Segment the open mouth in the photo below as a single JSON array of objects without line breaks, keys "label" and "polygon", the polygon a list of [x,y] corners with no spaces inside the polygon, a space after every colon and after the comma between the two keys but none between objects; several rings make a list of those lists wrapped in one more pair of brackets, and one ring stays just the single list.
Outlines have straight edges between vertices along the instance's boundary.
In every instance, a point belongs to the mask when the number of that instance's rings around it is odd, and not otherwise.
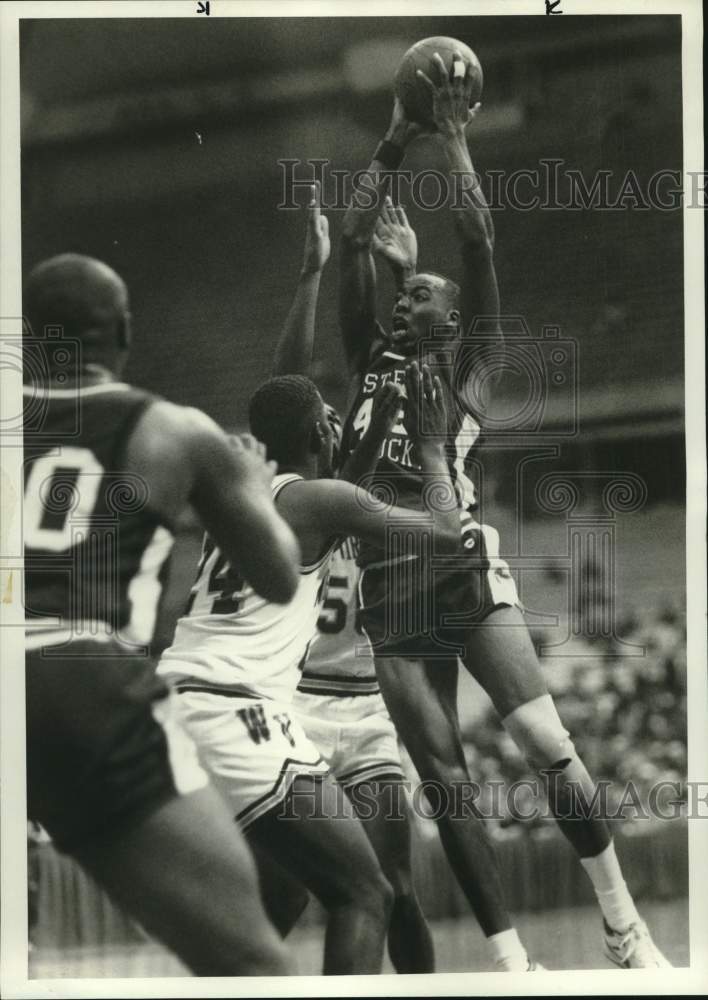
[{"label": "open mouth", "polygon": [[392,331],[396,333],[408,332],[408,323],[406,319],[399,315],[393,317],[392,322]]}]

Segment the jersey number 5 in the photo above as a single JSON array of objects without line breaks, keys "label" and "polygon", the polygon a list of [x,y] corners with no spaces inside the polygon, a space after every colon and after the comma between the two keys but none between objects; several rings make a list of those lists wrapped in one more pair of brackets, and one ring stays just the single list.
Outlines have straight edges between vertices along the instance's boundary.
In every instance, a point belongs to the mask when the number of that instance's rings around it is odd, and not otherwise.
[{"label": "jersey number 5", "polygon": [[327,593],[322,605],[322,609],[317,624],[318,630],[325,634],[336,634],[342,631],[346,625],[347,615],[347,603],[343,596],[335,596],[332,592],[338,589],[343,590],[345,597],[348,589],[348,577],[336,576],[330,576],[327,583]]}]

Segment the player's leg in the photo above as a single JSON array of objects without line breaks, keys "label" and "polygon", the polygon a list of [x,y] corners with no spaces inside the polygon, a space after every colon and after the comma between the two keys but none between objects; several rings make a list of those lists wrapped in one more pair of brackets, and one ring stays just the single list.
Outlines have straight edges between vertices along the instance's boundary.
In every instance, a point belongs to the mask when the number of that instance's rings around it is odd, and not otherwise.
[{"label": "player's leg", "polygon": [[581,857],[596,856],[611,843],[607,822],[595,811],[589,815],[595,787],[556,711],[548,690],[520,609],[516,607],[500,607],[469,631],[464,661],[467,668],[489,695],[505,726],[529,762],[537,771],[547,773],[549,802],[562,831]]},{"label": "player's leg", "polygon": [[449,807],[436,812],[438,829],[447,858],[488,941],[490,951],[499,968],[511,970],[528,968],[528,958],[512,925],[506,906],[495,852],[473,803],[464,792],[471,786],[461,741],[457,711],[457,660],[437,660],[429,662],[403,657],[377,657],[376,667],[381,689],[388,711],[422,781],[437,789]]},{"label": "player's leg", "polygon": [[382,872],[372,848],[343,790],[331,775],[312,777],[303,774],[295,777],[285,799],[250,824],[247,830],[248,839],[299,879],[319,900],[328,912],[323,970],[323,974],[374,974],[380,972],[392,901],[392,891]]},{"label": "player's leg", "polygon": [[287,936],[298,921],[308,904],[310,897],[302,882],[276,861],[274,857],[261,847],[257,841],[252,839],[250,845],[257,866],[261,898],[269,918],[283,938]]},{"label": "player's leg", "polygon": [[179,695],[182,718],[198,746],[201,759],[250,840],[256,844],[305,885],[328,910],[324,973],[374,973],[380,970],[392,894],[369,843],[344,794],[331,775],[320,754],[286,705],[269,700],[260,701],[207,691],[184,690]]},{"label": "player's leg", "polygon": [[388,934],[388,950],[393,965],[398,973],[434,973],[434,952],[432,936],[416,894],[412,877],[410,821],[404,786],[400,779],[374,778],[347,787],[346,791],[374,849],[384,874],[393,888],[394,898]]},{"label": "player's leg", "polygon": [[493,527],[479,524],[469,516],[463,533],[470,560],[470,572],[465,576],[458,576],[462,601],[475,608],[474,616],[477,620],[466,629],[463,661],[467,669],[489,695],[505,726],[529,762],[547,781],[549,803],[563,833],[581,857],[597,856],[610,845],[609,830],[604,819],[589,809],[595,792],[595,787],[553,705],[518,602],[515,584],[506,564],[499,557],[499,534]]},{"label": "player's leg", "polygon": [[[531,765],[542,776],[547,787],[549,804],[561,830],[576,851],[592,882],[608,928],[620,932],[614,936],[623,941],[632,927],[632,940],[613,950],[624,954],[631,947],[634,963],[657,965],[665,961],[648,936],[622,876],[606,820],[599,814],[596,787],[562,723],[549,693],[522,614],[518,607],[499,607],[469,631],[464,659],[466,667],[490,696],[506,728]],[[608,937],[607,949],[613,949],[612,938]]]},{"label": "player's leg", "polygon": [[27,761],[28,813],[47,829],[59,849],[74,856],[126,910],[169,947],[196,973],[208,975],[283,974],[288,970],[283,949],[260,904],[253,861],[229,814],[198,762],[195,747],[177,723],[175,703],[147,660],[131,657],[121,644],[74,640],[63,647],[29,650],[26,659]]},{"label": "player's leg", "polygon": [[173,950],[197,976],[288,975],[292,964],[261,903],[255,866],[244,840],[216,791],[209,786],[185,796],[173,797],[136,826],[121,833],[101,836],[72,850],[75,858],[93,877],[146,930]]}]

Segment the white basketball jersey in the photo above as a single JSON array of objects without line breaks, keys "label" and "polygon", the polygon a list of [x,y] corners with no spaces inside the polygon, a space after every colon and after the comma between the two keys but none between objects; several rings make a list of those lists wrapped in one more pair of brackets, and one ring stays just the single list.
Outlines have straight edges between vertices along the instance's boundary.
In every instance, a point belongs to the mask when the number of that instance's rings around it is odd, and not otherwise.
[{"label": "white basketball jersey", "polygon": [[[181,688],[228,690],[234,694],[290,702],[297,685],[309,645],[317,636],[317,620],[320,612],[332,549],[328,550],[315,564],[301,567],[299,586],[292,600],[284,605],[271,603],[258,595],[230,566],[225,557],[207,535],[196,579],[185,615],[178,620],[173,643],[163,654],[157,672]],[[280,474],[273,479],[274,499],[285,486],[303,478],[295,474]]]},{"label": "white basketball jersey", "polygon": [[332,554],[323,603],[317,623],[319,638],[310,648],[298,687],[299,693],[341,696],[376,694],[379,690],[371,648],[366,635],[358,629],[358,585],[360,570],[356,564],[357,544],[355,539],[345,539]]}]

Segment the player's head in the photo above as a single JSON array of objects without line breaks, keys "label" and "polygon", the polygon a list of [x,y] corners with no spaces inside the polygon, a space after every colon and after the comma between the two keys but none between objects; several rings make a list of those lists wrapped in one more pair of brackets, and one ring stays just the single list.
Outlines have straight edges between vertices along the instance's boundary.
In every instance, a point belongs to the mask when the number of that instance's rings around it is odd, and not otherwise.
[{"label": "player's head", "polygon": [[333,435],[324,402],[312,380],[300,375],[287,375],[272,378],[259,387],[252,397],[249,406],[249,421],[251,433],[266,445],[268,458],[277,461],[280,470],[310,468],[318,477],[330,477],[332,472]]},{"label": "player's head", "polygon": [[103,262],[83,255],[68,253],[50,258],[38,264],[29,275],[24,286],[24,310],[33,336],[42,337],[47,327],[60,327],[65,337],[80,341],[83,363],[99,363],[117,372],[125,363],[130,342],[130,318],[128,292],[125,284],[118,274]]},{"label": "player's head", "polygon": [[325,410],[330,428],[331,428],[333,437],[332,458],[332,465],[335,470],[339,468],[341,457],[343,430],[341,418],[336,409],[329,404],[325,402]]},{"label": "player's head", "polygon": [[406,279],[402,290],[397,293],[393,309],[390,339],[393,345],[401,347],[412,347],[422,339],[430,337],[434,329],[445,327],[457,329],[460,318],[459,305],[460,289],[453,281],[433,272],[428,272],[414,275]]}]

